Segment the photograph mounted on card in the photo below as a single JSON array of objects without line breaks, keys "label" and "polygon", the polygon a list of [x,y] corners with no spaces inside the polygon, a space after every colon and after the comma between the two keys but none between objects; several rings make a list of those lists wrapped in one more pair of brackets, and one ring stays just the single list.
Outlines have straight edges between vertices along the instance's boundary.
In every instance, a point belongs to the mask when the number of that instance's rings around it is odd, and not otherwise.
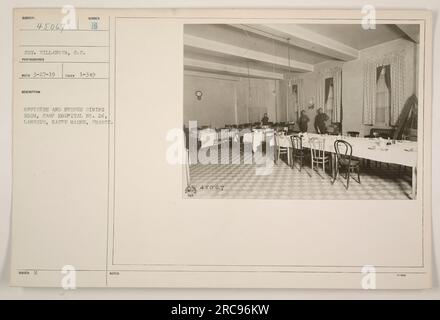
[{"label": "photograph mounted on card", "polygon": [[355,10],[233,9],[91,9],[68,7],[49,9],[26,8],[14,9],[13,211],[11,284],[16,286],[87,287],[312,288],[397,289],[430,288],[431,282],[431,167],[432,21],[431,12],[379,10],[370,6]]}]

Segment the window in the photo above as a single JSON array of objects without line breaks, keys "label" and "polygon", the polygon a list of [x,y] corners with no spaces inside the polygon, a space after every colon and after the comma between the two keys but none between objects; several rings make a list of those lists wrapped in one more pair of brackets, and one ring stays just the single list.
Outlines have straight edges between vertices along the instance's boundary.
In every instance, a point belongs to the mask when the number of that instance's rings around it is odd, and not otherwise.
[{"label": "window", "polygon": [[325,108],[324,112],[329,116],[329,119],[333,120],[333,113],[334,99],[334,95],[333,78],[328,78],[326,79],[325,80]]},{"label": "window", "polygon": [[377,75],[376,98],[376,104],[375,121],[376,125],[385,127],[390,125],[391,99],[391,92],[390,65],[382,66],[377,68]]},{"label": "window", "polygon": [[294,120],[299,121],[299,115],[298,96],[298,87],[297,85],[293,85],[292,88],[292,107],[289,111],[289,121],[296,121]]}]

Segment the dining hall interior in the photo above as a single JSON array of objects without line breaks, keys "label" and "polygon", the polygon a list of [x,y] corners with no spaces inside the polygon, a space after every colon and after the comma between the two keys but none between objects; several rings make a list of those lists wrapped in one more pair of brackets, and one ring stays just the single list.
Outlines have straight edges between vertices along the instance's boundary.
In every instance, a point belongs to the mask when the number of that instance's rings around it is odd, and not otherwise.
[{"label": "dining hall interior", "polygon": [[[419,64],[419,25],[378,24],[369,28],[359,24],[185,24],[184,29],[184,84],[183,123],[188,154],[190,138],[195,138],[197,152],[209,154],[218,146],[218,162],[202,163],[191,160],[186,167],[185,193],[187,197],[222,199],[402,200],[415,199],[417,191],[417,167]],[[269,174],[257,174],[258,164],[250,158],[260,151],[264,154],[273,146],[273,164]],[[220,152],[220,145],[227,146],[228,152]],[[241,152],[231,152],[235,143]]]}]

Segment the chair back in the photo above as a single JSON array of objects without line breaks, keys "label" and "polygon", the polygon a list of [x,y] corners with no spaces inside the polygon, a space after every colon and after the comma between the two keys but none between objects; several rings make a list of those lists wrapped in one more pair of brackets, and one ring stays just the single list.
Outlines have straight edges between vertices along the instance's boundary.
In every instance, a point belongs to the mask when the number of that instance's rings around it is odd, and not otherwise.
[{"label": "chair back", "polygon": [[279,132],[275,132],[275,143],[276,147],[286,148],[290,148],[291,146],[291,144],[288,138],[283,131]]},{"label": "chair back", "polygon": [[417,135],[408,135],[402,134],[402,138],[403,140],[412,141],[417,141]]},{"label": "chair back", "polygon": [[302,150],[302,137],[297,135],[292,135],[291,138],[291,142],[292,146],[295,151],[298,150]]},{"label": "chair back", "polygon": [[376,128],[371,128],[370,131],[370,137],[378,138],[381,137],[385,139],[389,138],[393,138],[394,129]]},{"label": "chair back", "polygon": [[334,145],[335,151],[338,164],[350,165],[351,164],[352,154],[352,148],[351,144],[344,140],[335,140]]},{"label": "chair back", "polygon": [[199,132],[199,139],[201,143],[201,147],[204,148],[205,148],[217,145],[218,143],[218,134],[215,129],[211,129],[207,128],[209,129],[204,129]]},{"label": "chair back", "polygon": [[347,131],[347,135],[351,137],[359,137],[360,133],[361,132],[353,131]]},{"label": "chair back", "polygon": [[283,132],[279,132],[275,131],[275,143],[276,147],[280,146],[281,141],[280,136],[284,135],[284,133]]},{"label": "chair back", "polygon": [[325,155],[325,139],[316,137],[313,137],[309,139],[309,143],[311,152],[312,160],[317,159],[323,159]]}]

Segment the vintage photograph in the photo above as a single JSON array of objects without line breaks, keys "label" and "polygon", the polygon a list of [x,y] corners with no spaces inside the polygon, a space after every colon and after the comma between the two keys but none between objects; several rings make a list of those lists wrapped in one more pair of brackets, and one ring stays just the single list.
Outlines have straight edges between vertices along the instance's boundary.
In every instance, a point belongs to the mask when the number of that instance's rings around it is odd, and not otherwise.
[{"label": "vintage photograph", "polygon": [[185,198],[202,199],[394,200],[409,200],[417,198],[417,185],[418,129],[419,55],[419,24],[377,24],[373,26],[359,24],[185,24],[184,29],[184,83],[183,126],[187,158],[183,191]]},{"label": "vintage photograph", "polygon": [[[50,287],[58,292],[83,288],[194,288],[211,292],[256,292],[260,289],[278,290],[285,298],[291,288],[310,296],[312,289],[351,289],[368,291],[390,289],[396,296],[401,289],[425,289],[434,286],[432,232],[438,233],[431,221],[433,174],[436,108],[431,114],[433,79],[438,78],[432,65],[432,16],[437,12],[425,10],[390,10],[354,4],[352,10],[296,9],[224,9],[56,8],[15,8],[12,15],[8,81],[11,101],[10,198],[6,226],[9,231],[5,264],[10,287]],[[167,315],[184,315],[186,309],[178,308]]]}]

